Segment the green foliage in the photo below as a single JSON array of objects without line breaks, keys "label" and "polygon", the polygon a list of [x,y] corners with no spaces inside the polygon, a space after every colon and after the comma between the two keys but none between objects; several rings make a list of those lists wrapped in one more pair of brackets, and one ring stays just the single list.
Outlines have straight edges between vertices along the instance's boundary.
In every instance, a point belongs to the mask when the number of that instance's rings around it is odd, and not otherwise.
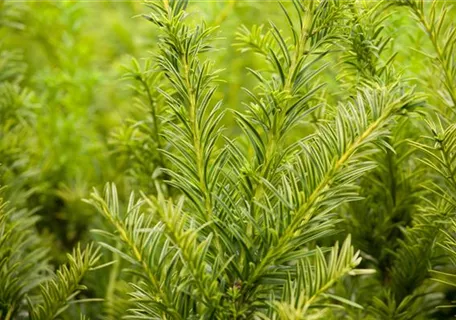
[{"label": "green foliage", "polygon": [[5,320],[30,318],[31,319],[54,319],[69,306],[68,304],[80,291],[86,289],[80,283],[84,274],[95,267],[99,257],[99,250],[92,245],[83,250],[79,246],[72,254],[68,254],[69,266],[62,265],[54,276],[48,257],[50,248],[40,237],[36,231],[35,226],[37,219],[36,213],[23,209],[19,210],[0,200],[1,201],[0,212],[0,288],[0,317]]},{"label": "green foliage", "polygon": [[81,292],[81,290],[86,290],[85,286],[80,285],[82,278],[87,271],[93,270],[100,257],[98,253],[99,249],[94,249],[93,246],[88,246],[83,252],[79,246],[74,250],[72,254],[68,254],[69,265],[63,265],[57,270],[55,279],[51,279],[41,285],[41,294],[43,302],[41,304],[32,307],[32,311],[30,315],[30,319],[54,319],[68,307],[68,302]]},{"label": "green foliage", "polygon": [[0,319],[326,319],[409,320],[447,319],[454,316],[456,253],[456,124],[455,9],[443,1],[403,0],[385,1],[331,0],[267,2],[156,0],[141,4],[134,2],[19,2],[0,0],[0,185],[4,186],[0,208]]},{"label": "green foliage", "polygon": [[17,210],[4,203],[2,198],[1,208],[0,225],[0,242],[1,246],[0,255],[0,286],[2,289],[0,292],[0,316],[6,319],[10,319],[20,310],[27,293],[32,292],[45,279],[48,265],[46,257],[48,250],[41,242],[38,236],[34,230],[34,225],[37,220],[33,213],[25,210]]}]

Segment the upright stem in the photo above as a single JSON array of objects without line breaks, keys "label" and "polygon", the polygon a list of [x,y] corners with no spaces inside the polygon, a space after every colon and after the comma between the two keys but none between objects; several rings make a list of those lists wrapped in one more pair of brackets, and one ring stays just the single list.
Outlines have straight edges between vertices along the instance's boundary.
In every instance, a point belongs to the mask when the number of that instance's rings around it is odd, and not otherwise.
[{"label": "upright stem", "polygon": [[[281,107],[282,111],[275,114],[276,119],[273,122],[272,128],[268,133],[268,138],[266,144],[266,153],[259,176],[261,178],[266,178],[274,174],[275,170],[270,171],[270,166],[277,152],[277,148],[281,139],[280,132],[283,114],[287,108]],[[292,82],[298,66],[298,63],[303,54],[304,44],[306,43],[308,35],[307,25],[303,24],[298,41],[296,42],[295,47],[294,54],[291,60],[291,64],[288,70],[287,77],[282,91],[287,94],[290,92],[293,84]],[[263,188],[261,183],[257,183],[253,192],[255,199],[260,199],[263,193]],[[253,201],[251,201],[251,212],[254,217],[254,210],[255,206]],[[283,104],[287,104],[286,100]]]},{"label": "upright stem", "polygon": [[[112,305],[114,302],[114,294],[115,286],[119,272],[119,256],[117,253],[113,253],[113,261],[116,261],[113,265],[109,274],[109,280],[105,296],[105,302],[109,305],[107,306],[111,309]],[[117,249],[120,249],[120,242],[117,246]]]},{"label": "upright stem", "polygon": [[10,307],[7,314],[6,313],[5,320],[11,320],[13,315],[13,313],[15,309],[15,304],[13,303]]},{"label": "upright stem", "polygon": [[429,24],[422,9],[415,7],[411,7],[417,17],[419,21],[423,26],[427,34],[431,41],[435,51],[436,51],[438,61],[444,74],[445,80],[448,86],[447,91],[452,101],[453,105],[450,109],[456,114],[456,93],[454,79],[450,71],[445,65],[445,56],[438,42],[437,35],[434,33],[433,26]]},{"label": "upright stem", "polygon": [[[147,95],[149,104],[151,109],[151,114],[153,121],[154,125],[153,126],[154,138],[157,144],[157,149],[162,149],[162,147],[160,139],[159,128],[159,124],[157,115],[156,110],[156,105],[155,101],[152,96],[150,89],[147,83],[143,78],[144,77],[139,77],[139,80],[143,87]],[[164,161],[163,156],[161,152],[158,152],[159,160],[161,168],[162,167],[164,167]]]},{"label": "upright stem", "polygon": [[204,156],[202,152],[202,148],[200,138],[201,131],[198,122],[196,118],[197,108],[197,103],[196,98],[190,79],[190,68],[187,59],[183,58],[182,61],[184,65],[184,77],[187,87],[189,98],[190,107],[189,114],[189,118],[190,124],[193,129],[193,143],[195,150],[197,165],[199,180],[200,188],[203,194],[204,198],[205,210],[205,214],[208,220],[209,220],[213,213],[212,208],[212,198],[208,191],[206,181],[206,176],[204,166]]}]

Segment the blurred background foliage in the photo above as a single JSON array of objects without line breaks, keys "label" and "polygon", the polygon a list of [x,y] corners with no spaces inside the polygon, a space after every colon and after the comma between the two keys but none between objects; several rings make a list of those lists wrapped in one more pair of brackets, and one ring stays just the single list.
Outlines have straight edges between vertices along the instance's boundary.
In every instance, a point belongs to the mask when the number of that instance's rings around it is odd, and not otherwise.
[{"label": "blurred background foliage", "polygon": [[[141,15],[149,11],[141,1],[26,1],[0,0],[0,137],[0,184],[9,186],[4,192],[14,205],[37,211],[40,218],[37,229],[51,247],[51,260],[56,263],[63,261],[64,257],[79,241],[86,242],[93,237],[88,231],[93,228],[102,228],[104,223],[82,199],[87,198],[93,186],[99,188],[108,181],[115,181],[123,198],[132,190],[153,190],[155,146],[148,146],[147,136],[153,134],[138,122],[146,121],[147,101],[144,90],[154,88],[154,80],[148,69],[155,68],[149,58],[156,48],[156,30]],[[246,71],[247,66],[260,71],[270,66],[253,52],[241,52],[235,44],[245,37],[242,25],[251,31],[270,20],[281,30],[287,30],[286,23],[277,1],[252,1],[226,0],[222,1],[194,1],[188,9],[196,21],[204,20],[209,25],[218,27],[215,51],[209,53],[220,71],[220,88],[216,94],[216,100],[223,99],[225,107],[234,110],[243,110],[247,95],[241,88],[254,89],[257,84],[255,77]],[[446,113],[442,96],[442,84],[435,80],[438,68],[426,54],[433,51],[432,42],[405,8],[392,7],[381,13],[383,32],[390,37],[381,55],[373,49],[371,61],[355,66],[358,71],[368,72],[370,65],[380,64],[395,53],[392,66],[396,73],[428,95],[429,106]],[[408,209],[424,191],[402,183],[396,195],[370,194],[366,200],[354,204],[345,212],[355,224],[345,226],[352,233],[357,246],[377,256],[376,263],[388,265],[392,252],[374,252],[380,247],[395,248],[399,245],[394,235],[398,230],[383,230],[381,221],[370,220],[374,232],[392,235],[382,239],[386,243],[376,243],[377,239],[366,239],[364,234],[356,235],[356,224],[367,216],[351,216],[351,212],[367,212],[373,197],[385,206],[375,212],[390,212],[396,204],[397,219],[407,225],[413,219]],[[327,84],[321,92],[321,100],[330,105],[344,100],[356,75],[347,72],[344,55],[354,53],[342,48],[335,48],[334,54],[326,56],[321,63],[330,63],[332,67],[319,74],[318,82]],[[91,285],[87,296],[98,297],[123,291],[108,287],[110,274],[100,271],[91,276],[90,282],[99,282],[98,286]],[[227,136],[234,138],[242,132],[229,111],[222,121]],[[395,144],[399,154],[404,153],[400,130],[415,131],[419,137],[424,131],[419,123],[408,124],[418,127],[410,130],[398,125]],[[300,137],[314,130],[309,123],[296,127],[295,134]],[[374,28],[363,32],[376,37],[376,21],[366,21],[362,25]],[[406,158],[408,167],[399,173],[405,182],[414,167]],[[86,315],[96,314],[98,306],[84,305]],[[363,44],[366,51],[372,48],[368,39],[352,39]],[[325,107],[315,117],[315,121],[325,121]],[[452,7],[447,21],[456,21],[456,8]],[[14,87],[13,95],[3,95],[4,86]],[[291,2],[283,1],[284,7],[291,6]],[[134,149],[140,149],[145,152],[137,155]],[[359,1],[368,7],[370,1]],[[147,86],[141,87],[141,81],[145,81]],[[369,185],[368,178],[361,183]]]}]

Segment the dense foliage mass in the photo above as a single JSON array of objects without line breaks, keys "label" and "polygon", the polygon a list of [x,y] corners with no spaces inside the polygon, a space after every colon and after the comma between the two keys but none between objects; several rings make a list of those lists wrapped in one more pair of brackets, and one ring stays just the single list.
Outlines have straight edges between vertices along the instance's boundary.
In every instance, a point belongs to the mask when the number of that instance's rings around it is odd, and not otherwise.
[{"label": "dense foliage mass", "polygon": [[448,1],[401,0],[390,1],[324,0],[188,2],[184,0],[157,0],[146,2],[21,2],[0,0],[0,253],[0,319],[361,319],[425,320],[454,318],[456,290],[456,12]]}]

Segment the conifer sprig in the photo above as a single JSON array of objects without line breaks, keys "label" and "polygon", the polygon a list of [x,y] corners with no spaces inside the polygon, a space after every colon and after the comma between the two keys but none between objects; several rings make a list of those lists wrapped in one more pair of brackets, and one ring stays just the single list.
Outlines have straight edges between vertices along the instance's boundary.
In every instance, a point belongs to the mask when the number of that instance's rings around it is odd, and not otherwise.
[{"label": "conifer sprig", "polygon": [[30,305],[31,309],[30,318],[34,320],[42,320],[55,319],[69,307],[69,303],[83,290],[88,289],[81,283],[82,279],[86,273],[97,268],[97,263],[100,258],[99,249],[92,244],[87,246],[83,251],[80,246],[73,250],[72,254],[68,254],[68,265],[62,265],[57,271],[55,277],[41,284],[41,295],[42,303],[35,305]]},{"label": "conifer sprig", "polygon": [[434,50],[434,54],[424,53],[424,55],[430,57],[438,66],[441,71],[441,80],[446,92],[440,93],[440,99],[444,105],[449,108],[450,112],[453,112],[456,105],[456,66],[454,52],[456,49],[456,26],[448,22],[448,18],[450,7],[444,2],[433,0],[428,8],[425,0],[397,0],[399,4],[408,6],[418,22],[419,22],[431,41]]},{"label": "conifer sprig", "polygon": [[173,152],[164,151],[171,163],[179,170],[171,170],[167,171],[173,179],[171,183],[187,195],[189,202],[195,206],[200,213],[203,222],[209,220],[213,210],[213,190],[217,183],[219,171],[219,165],[223,158],[217,150],[216,144],[220,134],[219,123],[223,115],[220,102],[213,104],[213,96],[216,89],[215,83],[217,71],[213,71],[211,61],[200,62],[200,55],[212,49],[209,42],[214,29],[206,26],[204,23],[191,27],[185,23],[187,1],[160,1],[148,3],[153,12],[145,17],[159,28],[161,33],[157,63],[164,73],[173,90],[169,92],[162,91],[177,121],[171,124],[171,128],[165,135],[166,139],[175,147]]}]

